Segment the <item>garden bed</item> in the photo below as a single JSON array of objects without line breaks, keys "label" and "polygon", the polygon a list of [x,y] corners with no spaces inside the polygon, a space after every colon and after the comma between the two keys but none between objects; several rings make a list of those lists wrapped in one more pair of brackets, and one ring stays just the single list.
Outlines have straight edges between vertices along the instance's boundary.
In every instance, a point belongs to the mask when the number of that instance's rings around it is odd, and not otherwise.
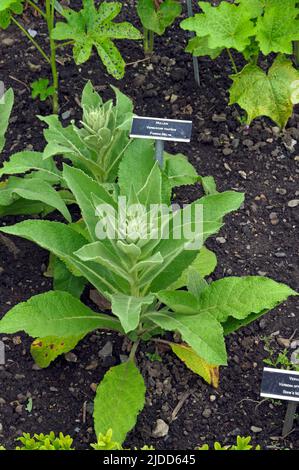
[{"label": "garden bed", "polygon": [[[191,56],[184,52],[186,34],[176,23],[163,37],[156,40],[155,53],[151,59],[144,60],[141,42],[121,42],[120,48],[128,63],[125,79],[119,81],[111,80],[95,56],[78,69],[73,63],[70,50],[62,58],[59,68],[61,83],[61,111],[65,123],[80,116],[78,102],[84,85],[89,79],[105,99],[113,95],[107,83],[113,83],[134,100],[136,114],[193,120],[192,144],[169,144],[166,149],[186,154],[201,176],[213,175],[220,191],[232,189],[246,193],[245,206],[226,218],[226,224],[219,234],[207,243],[219,260],[213,279],[229,275],[265,275],[298,289],[299,271],[299,258],[296,246],[299,215],[299,207],[289,202],[298,199],[299,147],[298,142],[290,152],[290,139],[299,140],[299,114],[294,113],[283,136],[279,135],[272,122],[259,118],[247,130],[237,122],[237,108],[228,106],[228,89],[230,67],[225,54],[215,61],[200,58],[201,87],[197,87],[193,81]],[[299,313],[297,299],[292,299],[257,321],[226,339],[229,356],[228,368],[221,368],[220,387],[215,390],[190,371],[166,349],[159,350],[164,362],[150,362],[145,354],[155,352],[153,346],[143,345],[136,357],[147,385],[146,405],[126,442],[127,446],[141,446],[145,443],[154,445],[158,449],[191,449],[206,442],[232,443],[237,435],[252,435],[253,441],[265,448],[299,448],[298,428],[284,439],[280,437],[286,407],[284,403],[262,400],[259,395],[263,361],[269,354],[265,349],[265,337],[271,336],[274,355],[284,349],[282,339],[299,339]],[[116,334],[97,332],[86,337],[67,358],[60,357],[47,369],[37,371],[29,352],[31,341],[25,335],[3,336],[6,346],[6,364],[0,367],[0,443],[11,449],[15,438],[25,432],[60,431],[74,435],[77,448],[86,448],[87,443],[95,442],[91,412],[95,388],[109,367],[120,362],[120,356],[127,354],[126,342]],[[46,70],[38,71],[37,54],[13,27],[7,32],[0,31],[0,79],[15,90],[16,100],[3,158],[26,147],[41,151],[44,146],[41,136],[42,124],[34,116],[52,112],[47,105],[30,99],[29,84]],[[51,281],[43,275],[47,267],[48,253],[21,239],[10,238],[15,245],[9,248],[0,243],[0,317],[13,306],[51,288]],[[176,197],[180,202],[191,202],[201,195],[200,186],[177,190]],[[154,437],[153,432],[158,418],[169,424],[169,431],[163,439]],[[43,30],[38,19],[29,18],[30,25],[42,36]],[[24,218],[3,217],[0,225],[10,225]],[[94,310],[86,288],[83,298]],[[28,398],[32,398],[32,411],[26,410]],[[103,358],[103,346],[113,351]],[[132,2],[125,2],[124,18]],[[140,26],[135,16],[133,24]]]}]

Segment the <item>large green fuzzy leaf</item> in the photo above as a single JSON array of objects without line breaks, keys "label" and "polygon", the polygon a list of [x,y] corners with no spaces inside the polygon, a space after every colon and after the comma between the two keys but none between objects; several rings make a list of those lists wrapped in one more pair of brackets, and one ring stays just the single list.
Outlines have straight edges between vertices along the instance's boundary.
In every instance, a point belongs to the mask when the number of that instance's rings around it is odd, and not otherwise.
[{"label": "large green fuzzy leaf", "polygon": [[122,444],[128,432],[135,426],[138,414],[143,409],[145,402],[145,386],[143,378],[133,361],[129,361],[125,363],[111,368],[105,375],[98,387],[94,403],[94,423],[95,431],[97,436],[101,433],[105,435],[109,429],[113,429],[113,439]]},{"label": "large green fuzzy leaf", "polygon": [[157,9],[155,5],[154,0],[138,0],[137,7],[137,11],[144,28],[154,32],[159,35],[163,35],[167,27],[169,27],[174,21],[181,13],[182,8],[180,2],[177,0],[164,0]]},{"label": "large green fuzzy leaf", "polygon": [[171,203],[172,190],[176,187],[184,185],[189,185],[194,184],[199,181],[200,178],[195,169],[188,160],[187,157],[181,154],[172,155],[164,152],[164,165],[162,175],[162,194],[163,202],[167,204]]},{"label": "large green fuzzy leaf", "polygon": [[208,312],[221,323],[225,323],[230,317],[240,320],[246,319],[250,314],[262,314],[266,311],[272,309],[292,295],[298,295],[287,285],[276,282],[269,278],[253,276],[247,277],[227,277],[211,283],[209,287],[205,289],[199,299],[199,311]]},{"label": "large green fuzzy leaf", "polygon": [[52,159],[43,160],[41,152],[27,151],[24,151],[11,155],[9,161],[4,162],[3,166],[0,170],[0,177],[5,174],[10,175],[28,172],[26,171],[37,170],[49,174],[58,181],[60,177],[59,175],[60,173]]},{"label": "large green fuzzy leaf", "polygon": [[139,203],[148,208],[153,204],[157,204],[158,205],[162,203],[162,177],[160,168],[158,162],[155,163],[145,182],[144,186],[140,189],[137,195]]},{"label": "large green fuzzy leaf", "polygon": [[118,317],[120,321],[125,332],[126,333],[136,329],[139,323],[140,316],[143,306],[147,306],[152,304],[154,300],[154,295],[149,295],[145,297],[140,297],[126,296],[122,294],[116,294],[111,297],[112,307],[112,311],[114,315]]},{"label": "large green fuzzy leaf", "polygon": [[209,275],[213,272],[217,265],[217,258],[215,254],[210,249],[209,251],[204,245],[199,252],[197,256],[192,263],[182,274],[178,280],[173,284],[170,287],[171,290],[179,289],[188,285],[189,275],[190,270],[194,270],[203,278]]},{"label": "large green fuzzy leaf", "polygon": [[289,9],[284,6],[283,8],[273,7],[266,8],[264,15],[258,18],[256,28],[256,38],[259,43],[261,51],[265,55],[272,53],[270,52],[292,54],[293,52],[293,46],[292,41],[299,40],[299,19],[296,18],[299,14],[299,8],[296,12],[295,8]]},{"label": "large green fuzzy leaf", "polygon": [[93,194],[103,201],[103,203],[107,204],[115,208],[115,202],[113,199],[105,189],[104,186],[99,184],[79,169],[77,169],[68,165],[64,165],[63,170],[63,177],[67,184],[69,189],[71,190],[81,210],[83,218],[88,229],[91,240],[96,240],[96,232],[95,234],[96,225],[99,219],[96,215],[95,208],[91,195]]},{"label": "large green fuzzy leaf", "polygon": [[83,0],[83,8],[79,12],[69,9],[65,9],[63,15],[65,18],[66,22],[58,22],[52,33],[52,37],[57,40],[74,40],[74,46],[73,51],[75,62],[78,64],[84,63],[89,59],[93,47],[97,48],[98,53],[108,72],[118,79],[124,77],[125,63],[119,51],[112,41],[115,39],[141,39],[141,35],[139,31],[128,22],[116,23],[112,21],[118,14],[121,10],[122,6],[120,2],[102,2],[97,10],[93,0]]},{"label": "large green fuzzy leaf", "polygon": [[93,261],[98,263],[105,267],[105,266],[109,266],[110,270],[125,279],[128,279],[128,273],[122,264],[120,259],[118,255],[108,243],[103,243],[103,241],[98,241],[93,243],[85,245],[74,254],[83,261]]},{"label": "large green fuzzy leaf", "polygon": [[27,178],[10,177],[7,183],[0,191],[0,206],[6,206],[12,204],[16,198],[15,195],[19,196],[19,197],[33,201],[39,201],[56,209],[64,216],[67,221],[71,222],[71,216],[64,201],[58,192],[50,184],[43,180],[37,178],[33,181]]},{"label": "large green fuzzy leaf", "polygon": [[278,56],[269,70],[267,75],[259,66],[250,64],[244,67],[241,72],[232,76],[233,84],[230,90],[230,104],[238,103],[247,113],[247,122],[249,125],[254,118],[261,116],[268,116],[282,128],[285,126],[292,113],[293,105],[299,102],[299,98],[296,98],[291,86],[296,80],[299,80],[299,71],[294,68],[291,61],[283,56]]},{"label": "large green fuzzy leaf", "polygon": [[197,300],[190,292],[186,291],[165,291],[159,291],[157,294],[159,301],[166,305],[171,309],[178,313],[189,314],[198,314],[198,304]]},{"label": "large green fuzzy leaf", "polygon": [[5,133],[6,133],[12,108],[13,106],[14,98],[14,94],[13,89],[9,89],[8,91],[4,93],[4,96],[0,96],[0,153],[3,149],[5,144]]},{"label": "large green fuzzy leaf", "polygon": [[[176,220],[177,226],[184,226],[184,214],[191,214],[191,226],[194,239],[200,240],[200,231],[203,230],[203,242],[211,235],[218,232],[222,225],[222,217],[232,211],[238,209],[244,199],[244,194],[230,191],[205,196],[191,204],[190,206],[175,213],[173,219],[175,223]],[[179,278],[183,271],[193,262],[197,255],[200,247],[195,250],[186,249],[185,243],[189,240],[183,237],[176,239],[173,238],[173,233],[170,229],[170,235],[169,239],[159,241],[155,248],[155,252],[159,252],[164,260],[163,264],[148,273],[148,278],[151,282],[150,287],[151,292],[157,292],[168,287]],[[197,204],[203,205],[203,224],[202,229],[198,221],[193,221],[194,213],[194,209]],[[144,282],[148,281],[145,277]]]},{"label": "large green fuzzy leaf", "polygon": [[97,108],[103,105],[103,101],[101,97],[96,91],[93,86],[90,80],[86,83],[86,84],[83,89],[81,100],[81,104],[82,108]]},{"label": "large green fuzzy leaf", "polygon": [[110,329],[118,331],[122,331],[121,325],[117,319],[104,314],[98,314],[93,311],[71,295],[65,292],[51,291],[46,293],[37,295],[32,297],[26,302],[22,302],[11,309],[0,321],[0,333],[11,334],[21,331],[24,331],[32,337],[46,337],[50,336],[63,337],[71,337],[84,335],[98,328]]},{"label": "large green fuzzy leaf", "polygon": [[202,38],[208,36],[208,47],[213,50],[224,48],[232,48],[242,52],[250,43],[250,37],[254,35],[255,25],[250,19],[250,15],[246,8],[225,2],[221,2],[219,6],[216,7],[206,2],[198,2],[203,11],[203,14],[197,14],[192,17],[185,20],[181,23],[181,28],[188,30],[195,31],[198,37]]},{"label": "large green fuzzy leaf", "polygon": [[[122,160],[119,166],[118,175],[118,182],[120,189],[120,194],[128,197],[130,192],[131,185],[133,185],[137,194],[144,185],[154,165],[154,146],[153,141],[149,140],[135,139],[125,152]],[[131,178],[133,174],[135,178]]]},{"label": "large green fuzzy leaf", "polygon": [[22,237],[27,239],[33,241],[43,248],[48,250],[65,262],[69,270],[76,275],[85,277],[98,290],[104,295],[121,291],[128,294],[129,288],[129,284],[119,277],[115,275],[107,268],[102,267],[94,262],[82,262],[74,253],[80,248],[86,244],[86,238],[71,227],[62,223],[37,220],[28,220],[9,227],[1,227],[0,231]]},{"label": "large green fuzzy leaf", "polygon": [[94,175],[101,177],[103,176],[103,169],[96,162],[96,153],[88,148],[88,147],[80,137],[74,125],[70,125],[64,128],[55,114],[47,117],[39,116],[39,119],[48,125],[48,129],[44,129],[44,136],[48,143],[45,148],[43,154],[44,159],[58,155],[70,159],[75,166],[81,168],[88,173]]},{"label": "large green fuzzy leaf", "polygon": [[[22,198],[21,197],[7,206],[0,205],[0,216],[15,215],[27,215],[40,214],[44,215],[52,212],[53,208],[47,205],[37,201],[30,201]],[[0,200],[1,198],[1,190],[0,192]]]},{"label": "large green fuzzy leaf", "polygon": [[227,359],[223,335],[223,330],[219,322],[215,319],[211,313],[203,313],[196,315],[190,315],[160,311],[159,312],[151,313],[144,315],[146,317],[166,331],[177,331],[181,334],[184,341],[201,357],[210,364],[217,365],[226,365]]},{"label": "large green fuzzy leaf", "polygon": [[[153,141],[149,140],[135,139],[126,151],[119,167],[118,178],[118,183],[120,187],[121,195],[129,196],[131,185],[133,185],[137,195],[141,189],[145,186],[147,179],[155,164],[155,151]],[[189,163],[187,158],[183,154],[171,155],[164,151],[164,166],[161,172],[162,176],[162,184],[161,188],[162,194],[162,202],[166,204],[170,204],[171,193],[173,188],[183,185],[195,184],[200,178],[193,166]],[[132,180],[132,174],[134,174],[134,178]]]},{"label": "large green fuzzy leaf", "polygon": [[79,299],[87,282],[85,278],[80,276],[76,276],[71,273],[67,268],[64,262],[62,262],[59,258],[55,257],[53,264],[53,286],[54,290],[67,292]]}]

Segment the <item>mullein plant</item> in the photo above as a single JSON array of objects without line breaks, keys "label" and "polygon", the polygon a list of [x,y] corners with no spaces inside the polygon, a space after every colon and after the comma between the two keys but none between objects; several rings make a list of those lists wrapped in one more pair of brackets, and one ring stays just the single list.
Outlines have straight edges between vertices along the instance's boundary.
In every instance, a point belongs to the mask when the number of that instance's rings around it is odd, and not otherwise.
[{"label": "mullein plant", "polygon": [[[79,168],[64,164],[61,176],[63,183],[72,194],[81,212],[80,221],[68,224],[44,220],[26,220],[14,225],[0,228],[3,233],[22,237],[35,243],[49,251],[56,262],[54,273],[54,290],[31,297],[28,301],[15,306],[0,320],[0,334],[9,334],[24,331],[34,338],[30,352],[39,367],[46,367],[61,354],[69,352],[89,333],[97,329],[115,331],[131,340],[131,351],[126,361],[109,369],[97,389],[94,404],[94,423],[96,435],[105,435],[113,428],[113,440],[121,445],[129,432],[135,425],[138,415],[145,405],[146,388],[142,374],[138,367],[138,351],[141,343],[162,342],[193,371],[214,387],[218,386],[220,367],[228,364],[224,337],[259,317],[296,293],[290,287],[265,277],[250,276],[242,277],[227,277],[211,282],[206,280],[215,267],[215,255],[204,247],[206,240],[221,229],[225,215],[239,208],[245,195],[233,191],[217,192],[209,180],[210,193],[185,206],[168,206],[175,178],[180,183],[181,175],[159,167],[155,161],[149,144],[148,151],[139,152],[136,141],[127,150],[119,166],[117,182],[111,187]],[[106,301],[110,310],[98,313],[80,301],[80,296],[86,284],[91,284]],[[176,333],[177,341],[170,340],[166,332]],[[68,282],[59,282],[62,270]],[[173,162],[170,157],[165,164]]]},{"label": "mullein plant", "polygon": [[[115,39],[129,39],[133,40],[142,39],[142,35],[134,26],[127,22],[113,22],[122,9],[122,4],[118,2],[110,2],[102,1],[98,8],[93,0],[82,0],[83,6],[78,12],[68,8],[63,8],[57,0],[46,0],[44,9],[33,0],[2,0],[0,4],[0,29],[6,29],[12,24],[18,27],[25,36],[34,46],[51,69],[52,81],[50,85],[48,78],[41,78],[32,84],[32,97],[38,97],[42,100],[52,97],[53,113],[57,114],[59,109],[58,94],[59,90],[59,78],[57,66],[57,56],[62,47],[69,45],[73,47],[73,55],[75,63],[79,65],[86,62],[90,57],[94,48],[108,73],[117,79],[123,78],[125,71],[125,62],[114,42]],[[27,30],[17,17],[23,13],[25,2],[32,7],[45,22],[47,26],[50,53],[48,53],[41,45]],[[55,21],[58,15],[62,16],[65,21]]]},{"label": "mullein plant", "polygon": [[[0,177],[6,176],[0,188],[0,215],[37,214],[46,215],[55,209],[61,213],[66,220],[70,221],[70,215],[67,206],[76,202],[62,177],[62,173],[55,163],[56,156],[70,160],[75,168],[81,169],[84,173],[97,181],[101,182],[111,189],[116,179],[119,165],[127,151],[146,154],[149,161],[153,158],[155,150],[153,141],[135,141],[129,138],[129,134],[133,117],[133,103],[129,98],[114,87],[115,100],[103,101],[100,95],[93,89],[92,85],[89,81],[85,86],[81,97],[82,119],[78,124],[72,121],[70,125],[63,127],[57,115],[53,115],[39,118],[48,125],[44,132],[44,136],[47,143],[43,152],[29,151],[25,150],[12,155],[0,170]],[[164,185],[170,187],[196,183],[199,177],[193,167],[184,156],[180,154],[171,156],[165,152],[165,164],[163,170]],[[8,117],[11,109],[13,93],[11,89],[7,94],[6,104],[0,117],[0,133],[4,134],[8,124]],[[203,183],[208,182],[209,178],[204,178]],[[25,172],[23,177],[15,176]]]}]

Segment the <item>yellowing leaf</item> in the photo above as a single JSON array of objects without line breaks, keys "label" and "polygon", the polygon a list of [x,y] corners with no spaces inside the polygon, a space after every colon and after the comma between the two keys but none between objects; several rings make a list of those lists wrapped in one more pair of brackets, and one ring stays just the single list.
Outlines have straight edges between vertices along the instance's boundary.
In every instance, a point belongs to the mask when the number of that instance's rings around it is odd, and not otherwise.
[{"label": "yellowing leaf", "polygon": [[30,350],[32,356],[36,363],[39,367],[44,368],[48,367],[50,363],[54,360],[60,355],[68,352],[75,348],[77,344],[85,335],[79,335],[81,336],[67,337],[60,337],[51,336],[43,338],[38,338],[32,342]]},{"label": "yellowing leaf", "polygon": [[248,114],[247,122],[249,125],[254,118],[261,116],[267,116],[277,123],[280,127],[284,128],[288,120],[292,114],[293,104],[299,103],[299,95],[294,103],[295,92],[292,86],[295,81],[299,80],[299,71],[294,68],[291,61],[283,56],[278,56],[269,70],[268,74],[256,65],[247,64],[240,73],[231,76],[233,84],[230,90],[230,104],[238,103]]},{"label": "yellowing leaf", "polygon": [[213,387],[218,388],[219,382],[219,367],[212,365],[208,364],[205,360],[198,356],[192,348],[186,344],[181,344],[171,343],[170,345],[173,352],[184,362],[187,367],[195,373],[203,378],[207,383],[212,385]]}]

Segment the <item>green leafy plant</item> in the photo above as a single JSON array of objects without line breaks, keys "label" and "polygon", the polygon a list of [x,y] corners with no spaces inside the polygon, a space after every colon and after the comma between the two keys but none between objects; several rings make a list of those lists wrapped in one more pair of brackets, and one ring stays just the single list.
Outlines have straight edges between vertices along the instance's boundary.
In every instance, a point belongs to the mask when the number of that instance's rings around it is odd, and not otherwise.
[{"label": "green leafy plant", "polygon": [[163,35],[167,27],[171,26],[176,18],[181,14],[182,9],[180,1],[176,0],[138,0],[137,7],[137,11],[144,29],[144,49],[145,53],[152,53],[154,48],[154,34]]},{"label": "green leafy plant", "polygon": [[[18,440],[23,444],[20,446],[16,446],[15,450],[36,451],[62,451],[72,451],[76,449],[73,446],[73,438],[60,432],[58,436],[52,431],[48,434],[35,434],[31,437],[30,433],[24,433]],[[125,449],[118,443],[112,441],[112,429],[109,429],[106,434],[100,434],[96,443],[89,446],[94,450],[131,450],[129,449]],[[155,450],[153,446],[144,445],[140,450]],[[4,446],[0,446],[0,450],[6,450]],[[138,450],[136,447],[132,450]]]},{"label": "green leafy plant", "polygon": [[73,440],[69,435],[64,436],[64,434],[60,432],[58,437],[56,437],[54,432],[49,432],[51,433],[47,435],[41,434],[35,434],[32,438],[29,433],[23,433],[23,436],[17,439],[21,442],[22,446],[17,446],[15,450],[44,450],[48,451],[57,450],[65,450],[63,451],[75,450],[72,448]]},{"label": "green leafy plant", "polygon": [[44,101],[51,96],[53,96],[55,92],[54,86],[50,86],[49,84],[49,80],[48,79],[40,78],[40,79],[32,83],[31,82],[32,93],[31,95],[33,99],[39,97],[40,101]]},{"label": "green leafy plant", "polygon": [[292,370],[299,371],[299,367],[292,363],[288,356],[289,352],[286,347],[282,352],[277,353],[271,344],[273,337],[264,337],[263,340],[265,344],[264,347],[265,351],[268,352],[269,356],[263,360],[264,363],[272,367],[276,368],[280,368],[288,370]]},{"label": "green leafy plant", "polygon": [[[73,45],[73,53],[76,64],[81,64],[89,59],[94,45],[109,74],[118,79],[123,77],[125,70],[125,63],[118,49],[113,43],[113,39],[142,39],[141,33],[128,22],[116,23],[112,21],[120,12],[122,7],[121,2],[109,2],[103,1],[97,9],[93,0],[83,0],[83,8],[77,12],[68,8],[64,8],[55,0],[45,0],[45,9],[40,8],[33,0],[26,1],[45,21],[47,26],[50,51],[49,55],[42,47],[29,33],[16,16],[22,14],[25,0],[3,0],[0,6],[0,28],[5,29],[13,22],[31,42],[51,68],[52,82],[50,86],[42,79],[38,80],[33,87],[33,97],[39,96],[43,100],[51,96],[53,104],[53,113],[57,114],[59,109],[58,96],[59,80],[57,68],[57,50],[67,45]],[[55,9],[65,18],[64,22],[55,22]],[[61,39],[64,43],[58,43]]]},{"label": "green leafy plant", "polygon": [[[0,176],[6,175],[9,177],[0,185],[0,215],[33,214],[38,213],[45,215],[56,209],[70,222],[70,216],[67,206],[76,202],[62,176],[61,170],[57,167],[54,158],[59,156],[72,161],[73,166],[80,169],[88,176],[96,180],[110,185],[108,189],[112,188],[117,175],[119,165],[124,155],[130,155],[131,166],[130,171],[134,172],[136,155],[143,154],[144,166],[151,168],[155,152],[153,141],[130,140],[129,135],[133,114],[133,104],[131,100],[117,89],[112,87],[116,96],[115,105],[112,99],[104,102],[89,81],[84,88],[82,95],[81,103],[83,114],[81,122],[77,125],[73,122],[68,127],[63,127],[56,115],[39,118],[49,126],[44,132],[47,144],[43,152],[25,151],[13,154],[0,170]],[[165,152],[165,163],[163,171],[164,202],[169,202],[172,188],[177,186],[196,183],[200,178],[192,166],[183,155],[170,155]],[[55,262],[55,270],[63,277],[62,269]],[[7,121],[5,112],[1,116],[3,123]],[[25,172],[27,172],[23,178],[14,176]]]},{"label": "green leafy plant", "polygon": [[118,79],[123,78],[125,71],[125,63],[119,51],[112,40],[117,39],[141,39],[142,37],[139,31],[128,22],[117,23],[113,21],[120,12],[123,5],[119,2],[102,2],[97,10],[93,0],[83,0],[83,9],[79,12],[70,9],[66,9],[62,12],[66,22],[58,22],[53,32],[52,37],[57,40],[71,40],[73,43],[73,53],[76,64],[81,64],[87,61],[91,54],[93,47],[95,47],[99,55],[109,74]]},{"label": "green leafy plant", "polygon": [[[251,436],[245,437],[237,436],[236,445],[228,445],[222,446],[219,442],[215,442],[214,444],[214,448],[211,450],[222,451],[232,450],[243,451],[255,450],[257,451],[261,450],[261,448],[258,444],[255,448],[250,444],[251,440]],[[196,449],[197,450],[210,450],[210,448],[208,444],[204,444],[204,445]]]},{"label": "green leafy plant", "polygon": [[[164,342],[192,370],[214,386],[218,384],[219,366],[228,364],[224,336],[259,317],[296,292],[287,286],[263,277],[228,277],[209,284],[204,278],[210,274],[215,262],[213,255],[202,246],[206,239],[220,230],[225,215],[239,208],[244,198],[243,194],[232,191],[218,193],[209,179],[209,187],[213,192],[183,207],[169,207],[165,214],[165,203],[170,200],[172,186],[186,179],[176,171],[170,172],[172,159],[167,159],[163,169],[145,152],[138,154],[131,146],[119,165],[117,184],[109,188],[80,169],[65,164],[62,173],[63,182],[75,199],[81,211],[81,220],[77,223],[66,224],[43,220],[27,220],[10,227],[1,227],[2,232],[26,238],[49,250],[59,262],[68,280],[64,285],[64,291],[57,290],[38,295],[12,308],[0,322],[0,333],[9,334],[24,331],[34,338],[31,348],[32,355],[40,367],[47,367],[56,357],[73,349],[82,338],[95,329],[113,330],[127,336],[133,343],[128,361],[113,367],[107,372],[97,389],[94,405],[94,421],[96,435],[105,434],[113,428],[113,441],[122,444],[128,432],[134,427],[138,415],[145,403],[145,386],[143,378],[136,364],[136,352],[141,341]],[[79,300],[83,287],[89,281],[111,307],[111,314],[95,312]],[[182,342],[177,343],[163,339],[164,332],[179,332]],[[75,296],[67,290],[75,278],[82,283]],[[130,210],[124,212],[124,200]],[[203,264],[202,257],[209,261]]]},{"label": "green leafy plant", "polygon": [[0,96],[0,151],[1,153],[5,145],[5,136],[8,126],[11,113],[13,107],[14,99],[14,94],[13,89],[10,89],[4,93],[3,96]]},{"label": "green leafy plant", "polygon": [[[296,0],[270,0],[266,2],[262,0],[238,0],[234,5],[223,0],[217,7],[205,2],[198,2],[203,12],[183,21],[181,25],[183,29],[194,31],[197,35],[190,40],[186,50],[196,56],[209,56],[213,59],[217,58],[223,51],[227,52],[230,59],[235,73],[231,76],[233,83],[230,89],[230,104],[238,104],[247,112],[246,123],[250,124],[252,120],[259,116],[268,116],[280,126],[284,128],[292,113],[293,105],[299,103],[299,95],[294,93],[293,86],[299,79],[299,71],[294,68],[290,59],[285,56],[293,54],[293,41],[299,40],[299,9]],[[260,55],[268,56],[273,53],[277,55],[267,73],[258,64]],[[243,58],[248,62],[243,69],[239,71],[233,57],[232,51],[242,54]]]}]

